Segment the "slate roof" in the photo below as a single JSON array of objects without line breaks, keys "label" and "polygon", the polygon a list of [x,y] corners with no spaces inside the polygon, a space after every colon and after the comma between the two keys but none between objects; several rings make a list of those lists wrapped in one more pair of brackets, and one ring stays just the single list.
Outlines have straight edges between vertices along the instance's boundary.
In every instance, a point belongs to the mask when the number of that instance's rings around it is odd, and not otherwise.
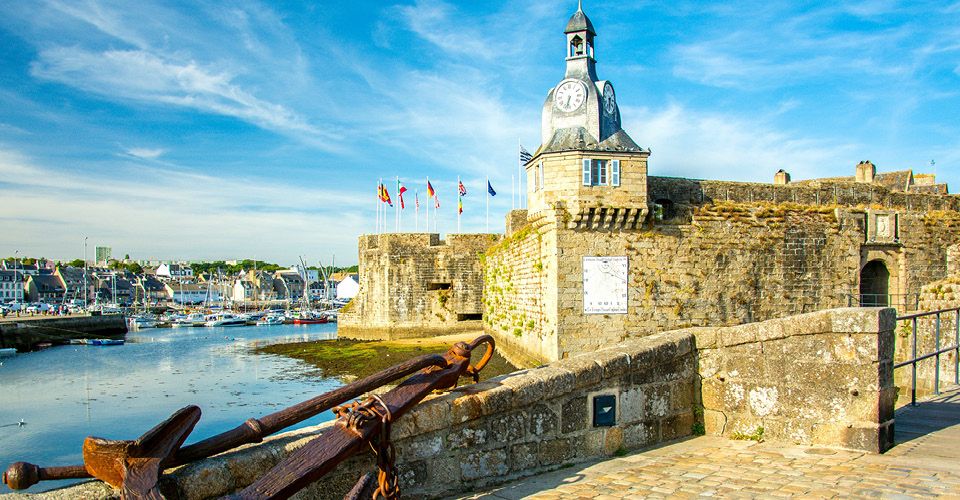
[{"label": "slate roof", "polygon": [[583,11],[579,8],[571,17],[566,26],[564,33],[568,33],[585,30],[591,34],[596,35],[594,28],[592,23]]},{"label": "slate roof", "polygon": [[643,148],[637,145],[623,129],[619,130],[601,143],[583,127],[559,128],[554,133],[550,140],[539,149],[536,154],[554,152],[577,150],[623,152],[642,152]]},{"label": "slate roof", "polygon": [[65,290],[64,286],[60,278],[54,275],[36,275],[30,277],[39,292],[49,293],[50,292],[61,292]]}]

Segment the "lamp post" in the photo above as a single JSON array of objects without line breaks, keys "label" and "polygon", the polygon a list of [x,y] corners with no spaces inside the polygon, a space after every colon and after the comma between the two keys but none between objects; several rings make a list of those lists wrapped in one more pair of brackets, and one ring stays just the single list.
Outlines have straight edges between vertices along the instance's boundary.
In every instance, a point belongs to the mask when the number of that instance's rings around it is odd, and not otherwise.
[{"label": "lamp post", "polygon": [[17,299],[18,307],[18,312],[23,306],[23,297],[22,286],[20,282],[20,278],[18,272],[19,254],[19,250],[15,250],[15,254],[14,271],[15,271],[14,298]]},{"label": "lamp post", "polygon": [[84,236],[84,257],[83,280],[83,293],[84,303],[83,307],[89,311],[88,293],[87,276],[88,271],[87,266],[87,243],[88,237]]}]

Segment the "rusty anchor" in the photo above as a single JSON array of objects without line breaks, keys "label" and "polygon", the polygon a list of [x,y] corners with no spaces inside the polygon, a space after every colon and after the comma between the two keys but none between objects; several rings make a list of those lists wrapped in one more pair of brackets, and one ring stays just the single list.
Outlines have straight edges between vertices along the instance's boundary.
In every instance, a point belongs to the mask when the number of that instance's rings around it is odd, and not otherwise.
[{"label": "rusty anchor", "polygon": [[[84,465],[45,468],[24,462],[13,463],[3,475],[3,482],[13,489],[24,489],[42,480],[96,477],[119,489],[123,498],[163,498],[156,486],[163,470],[211,456],[245,444],[261,442],[263,438],[332,408],[338,417],[335,425],[322,435],[295,452],[233,498],[286,498],[318,479],[368,444],[377,457],[379,473],[363,475],[347,498],[399,498],[399,488],[390,433],[390,424],[433,391],[454,388],[461,376],[470,376],[477,382],[480,370],[490,361],[495,348],[494,338],[483,334],[469,343],[458,342],[442,356],[434,354],[417,357],[335,390],[258,419],[252,418],[233,429],[185,447],[180,448],[200,418],[201,410],[195,406],[185,407],[134,441],[115,441],[92,437],[86,438],[83,445]],[[338,406],[383,385],[400,379],[414,374],[386,393],[344,406]],[[470,365],[472,350],[486,344],[485,353],[475,365]]]}]

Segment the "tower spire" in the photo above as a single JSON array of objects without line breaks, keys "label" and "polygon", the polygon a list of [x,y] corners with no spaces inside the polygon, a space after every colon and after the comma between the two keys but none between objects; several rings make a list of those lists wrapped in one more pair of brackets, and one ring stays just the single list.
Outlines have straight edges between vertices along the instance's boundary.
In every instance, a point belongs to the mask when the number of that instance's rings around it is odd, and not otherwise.
[{"label": "tower spire", "polygon": [[582,13],[582,0],[578,0],[578,11],[581,11]]}]

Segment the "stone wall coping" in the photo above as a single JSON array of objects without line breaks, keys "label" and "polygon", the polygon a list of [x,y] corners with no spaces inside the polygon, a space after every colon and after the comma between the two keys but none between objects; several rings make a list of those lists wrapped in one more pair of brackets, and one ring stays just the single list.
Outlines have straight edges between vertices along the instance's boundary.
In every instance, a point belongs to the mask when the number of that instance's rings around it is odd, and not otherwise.
[{"label": "stone wall coping", "polygon": [[674,332],[683,332],[696,336],[698,349],[713,349],[788,338],[794,336],[830,334],[834,335],[867,334],[892,330],[895,326],[896,311],[892,308],[839,308],[808,313],[790,317],[730,327],[702,327],[679,330]]}]

